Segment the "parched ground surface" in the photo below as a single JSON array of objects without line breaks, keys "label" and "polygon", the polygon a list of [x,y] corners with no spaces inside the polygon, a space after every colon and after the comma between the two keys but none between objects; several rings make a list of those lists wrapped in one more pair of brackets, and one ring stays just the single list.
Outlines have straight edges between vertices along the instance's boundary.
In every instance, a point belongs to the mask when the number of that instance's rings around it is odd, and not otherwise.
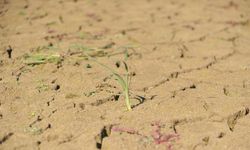
[{"label": "parched ground surface", "polygon": [[[250,104],[250,0],[215,0],[113,0],[0,0],[0,150],[7,150],[51,149],[60,150],[90,150],[94,149],[111,150],[156,149],[191,150],[195,149],[222,150],[246,150],[250,148],[250,117],[248,116]],[[112,77],[110,72],[94,62],[87,60],[83,52],[87,52],[100,62],[109,66],[123,75],[124,68],[121,62],[126,61],[129,67],[131,78],[130,88],[133,107],[133,111],[127,111],[120,87]],[[12,49],[12,59],[8,58],[9,44]],[[39,55],[43,58],[38,62],[33,57]]]}]

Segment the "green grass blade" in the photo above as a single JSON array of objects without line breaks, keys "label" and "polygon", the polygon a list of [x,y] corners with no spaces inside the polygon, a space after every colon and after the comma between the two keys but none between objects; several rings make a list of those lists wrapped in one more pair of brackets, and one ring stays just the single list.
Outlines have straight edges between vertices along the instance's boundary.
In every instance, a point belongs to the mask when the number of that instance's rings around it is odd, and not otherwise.
[{"label": "green grass blade", "polygon": [[125,68],[127,72],[125,80],[117,73],[114,70],[107,66],[97,61],[97,60],[85,53],[85,54],[88,58],[88,59],[93,61],[102,66],[111,72],[114,76],[116,80],[121,86],[123,90],[125,96],[125,100],[127,108],[130,112],[131,109],[132,111],[131,104],[129,96],[129,92],[128,77],[128,67],[126,63],[124,62],[123,62],[125,66]]}]

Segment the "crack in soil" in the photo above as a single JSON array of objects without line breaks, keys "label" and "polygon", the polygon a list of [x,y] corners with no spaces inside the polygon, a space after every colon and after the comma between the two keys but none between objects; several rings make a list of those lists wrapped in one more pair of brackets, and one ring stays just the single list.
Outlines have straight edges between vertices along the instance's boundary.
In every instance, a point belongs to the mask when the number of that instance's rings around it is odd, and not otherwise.
[{"label": "crack in soil", "polygon": [[240,110],[232,115],[230,115],[227,119],[227,123],[230,130],[231,131],[233,132],[234,128],[237,123],[237,119],[238,120],[243,117],[249,114],[249,108],[245,107],[247,108],[245,108],[241,110]]},{"label": "crack in soil", "polygon": [[205,70],[203,69],[208,69],[214,65],[219,62],[227,59],[231,57],[235,54],[236,54],[236,52],[238,51],[234,50],[232,52],[225,55],[219,58],[214,57],[214,60],[206,64],[206,65],[195,68],[188,69],[179,71],[173,72],[168,76],[164,79],[153,85],[148,87],[144,87],[142,90],[145,92],[149,92],[150,90],[158,87],[165,83],[170,81],[171,79],[178,78],[179,75],[189,73],[194,71]]},{"label": "crack in soil", "polygon": [[178,90],[173,91],[172,93],[173,93],[171,97],[171,98],[175,98],[178,93],[184,91],[188,90],[189,89],[195,89],[196,87],[195,83],[194,85],[193,83],[192,85],[182,88]]},{"label": "crack in soil", "polygon": [[173,132],[178,133],[177,128],[177,126],[186,124],[191,123],[202,121],[208,118],[206,117],[195,117],[191,118],[187,118],[181,119],[176,119],[172,121],[172,125],[171,128],[175,131]]},{"label": "crack in soil", "polygon": [[0,145],[7,141],[10,137],[14,135],[15,134],[11,132],[9,133],[8,134],[3,136],[0,140]]},{"label": "crack in soil", "polygon": [[110,136],[112,127],[114,126],[112,125],[106,125],[108,126],[104,126],[101,130],[99,134],[95,136],[96,146],[97,149],[102,149],[102,145],[103,139],[109,136]]}]

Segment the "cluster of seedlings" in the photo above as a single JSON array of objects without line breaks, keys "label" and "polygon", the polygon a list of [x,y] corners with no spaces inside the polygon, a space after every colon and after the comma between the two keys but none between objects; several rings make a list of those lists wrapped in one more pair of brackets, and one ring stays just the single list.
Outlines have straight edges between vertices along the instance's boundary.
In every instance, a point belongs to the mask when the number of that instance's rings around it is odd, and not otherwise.
[{"label": "cluster of seedlings", "polygon": [[[65,58],[69,58],[70,56],[77,55],[78,58],[82,60],[88,60],[93,62],[101,66],[112,74],[111,77],[114,77],[118,84],[121,86],[123,94],[125,98],[125,100],[126,106],[128,110],[132,110],[130,99],[129,85],[131,74],[129,73],[129,69],[127,64],[125,61],[126,60],[132,55],[139,55],[135,50],[133,46],[125,46],[119,47],[114,50],[109,50],[115,45],[114,41],[109,43],[99,48],[92,48],[78,44],[74,44],[69,47],[69,51],[65,54],[61,54],[55,53],[55,50],[59,48],[55,46],[51,43],[47,46],[43,46],[36,48],[32,50],[32,53],[23,55],[24,64],[31,66],[39,65],[48,63],[61,64],[61,66]],[[121,64],[123,64],[126,71],[125,75],[120,74],[110,67],[102,63],[97,60],[98,57],[109,57],[121,54],[125,55],[124,56],[124,61],[121,61],[117,62],[115,66],[119,68]],[[41,90],[49,88],[45,85],[42,85],[38,87]],[[121,93],[119,93],[113,97],[114,99],[118,99],[117,96],[119,97]],[[88,67],[91,68],[90,64]],[[90,93],[90,95],[92,94],[94,93]],[[131,53],[128,52],[130,51]]]}]

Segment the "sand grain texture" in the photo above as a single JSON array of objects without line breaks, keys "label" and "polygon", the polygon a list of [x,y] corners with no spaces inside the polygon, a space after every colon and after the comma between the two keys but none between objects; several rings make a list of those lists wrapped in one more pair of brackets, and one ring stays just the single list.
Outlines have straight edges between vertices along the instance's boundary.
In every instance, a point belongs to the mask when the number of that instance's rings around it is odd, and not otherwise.
[{"label": "sand grain texture", "polygon": [[[214,1],[202,0],[85,0],[0,0],[0,150],[9,150],[49,149],[58,150],[94,150],[98,148],[104,150],[139,150],[143,149],[148,150],[154,149],[193,150],[203,149],[212,150],[248,150],[250,146],[250,119],[249,115],[250,95],[250,0],[220,0]],[[119,62],[126,60],[132,74],[130,90],[134,107],[132,112],[126,111],[124,97],[119,95],[121,89],[117,83],[110,77],[110,73],[94,62],[88,61],[84,58],[83,50],[89,50],[98,60],[123,74],[125,70]],[[33,61],[31,56],[38,55],[43,58],[39,63]],[[12,50],[10,59],[7,50],[10,45]],[[143,97],[140,101],[135,99],[136,95]]]}]

